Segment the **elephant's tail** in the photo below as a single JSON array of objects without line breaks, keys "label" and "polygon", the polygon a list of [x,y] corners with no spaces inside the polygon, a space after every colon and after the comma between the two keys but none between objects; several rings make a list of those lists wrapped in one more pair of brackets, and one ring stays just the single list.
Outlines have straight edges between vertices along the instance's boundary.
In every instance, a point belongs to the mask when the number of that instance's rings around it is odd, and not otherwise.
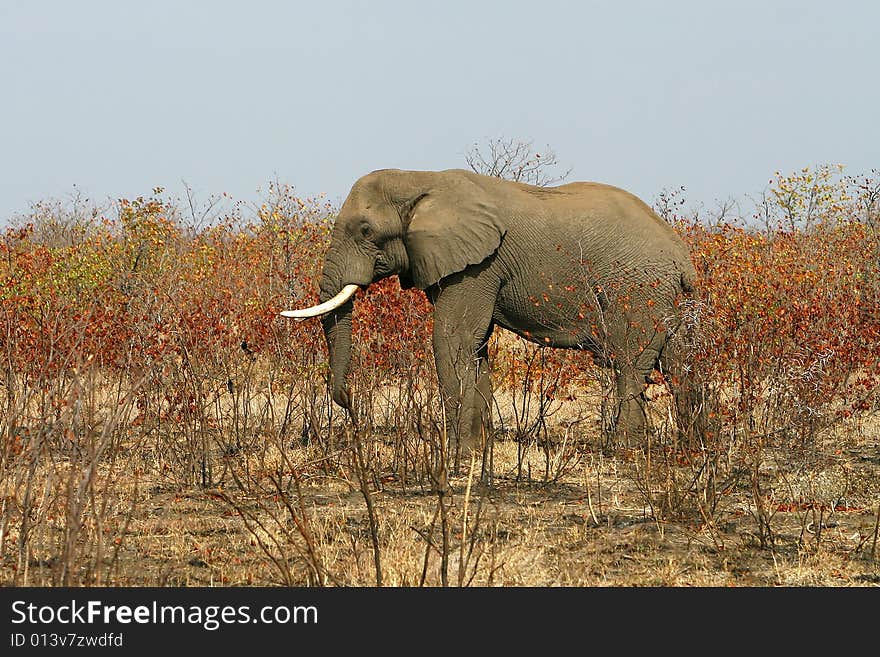
[{"label": "elephant's tail", "polygon": [[697,285],[696,281],[697,277],[696,270],[692,267],[684,269],[680,272],[680,286],[683,293],[689,297],[695,297],[697,294]]},{"label": "elephant's tail", "polygon": [[677,322],[661,352],[661,370],[667,375],[674,402],[675,424],[680,440],[692,445],[701,445],[712,435],[718,435],[717,414],[713,414],[714,402],[711,387],[701,366],[700,351],[702,347],[701,319],[707,308],[697,281],[696,270],[691,266],[680,271],[680,289],[684,298],[678,307]]}]

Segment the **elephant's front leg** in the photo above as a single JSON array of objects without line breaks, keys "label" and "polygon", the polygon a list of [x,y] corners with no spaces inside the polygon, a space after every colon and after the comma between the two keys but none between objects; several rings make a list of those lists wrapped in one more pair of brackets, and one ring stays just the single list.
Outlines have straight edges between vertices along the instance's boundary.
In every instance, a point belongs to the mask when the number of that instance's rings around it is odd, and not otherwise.
[{"label": "elephant's front leg", "polygon": [[458,334],[440,329],[435,325],[433,346],[439,384],[445,412],[450,460],[457,466],[462,456],[468,455],[472,449],[480,450],[484,439],[491,435],[491,405],[492,393],[487,352],[488,326],[478,340],[473,333]]},{"label": "elephant's front leg", "polygon": [[473,278],[445,287],[435,298],[433,346],[439,384],[445,410],[450,462],[458,466],[462,456],[482,447],[491,436],[491,409],[492,391],[489,373],[488,342],[492,328],[492,315],[497,287],[490,290]]}]

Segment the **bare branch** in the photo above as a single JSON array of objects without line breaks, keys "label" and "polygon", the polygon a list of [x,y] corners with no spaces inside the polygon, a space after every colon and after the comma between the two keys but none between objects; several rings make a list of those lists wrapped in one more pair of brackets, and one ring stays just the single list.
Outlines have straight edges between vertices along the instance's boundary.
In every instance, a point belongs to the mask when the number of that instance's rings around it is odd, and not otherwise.
[{"label": "bare branch", "polygon": [[465,161],[474,172],[499,178],[541,186],[551,186],[563,181],[571,174],[571,167],[561,173],[556,169],[559,165],[555,151],[548,145],[543,152],[535,152],[532,140],[496,138],[498,139],[488,139],[486,145],[475,143],[465,155]]}]

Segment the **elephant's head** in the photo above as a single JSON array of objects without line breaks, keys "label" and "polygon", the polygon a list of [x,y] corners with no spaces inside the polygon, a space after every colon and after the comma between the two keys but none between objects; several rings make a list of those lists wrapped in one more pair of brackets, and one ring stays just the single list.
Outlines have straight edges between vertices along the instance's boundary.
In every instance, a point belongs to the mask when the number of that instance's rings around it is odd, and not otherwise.
[{"label": "elephant's head", "polygon": [[321,315],[330,358],[332,397],[337,404],[350,409],[350,397],[345,381],[350,361],[352,299],[356,290],[391,275],[398,275],[402,286],[426,289],[447,276],[486,259],[499,247],[507,228],[491,192],[491,179],[465,171],[419,172],[380,169],[357,180],[340,210],[325,258],[320,284],[320,304],[308,309],[281,312],[285,316],[300,319]]}]

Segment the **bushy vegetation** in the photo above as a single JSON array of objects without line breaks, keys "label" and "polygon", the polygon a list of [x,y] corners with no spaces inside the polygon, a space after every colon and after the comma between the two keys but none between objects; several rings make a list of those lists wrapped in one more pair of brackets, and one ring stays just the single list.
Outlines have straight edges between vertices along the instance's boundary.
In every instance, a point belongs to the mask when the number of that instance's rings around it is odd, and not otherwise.
[{"label": "bushy vegetation", "polygon": [[[356,302],[352,385],[358,404],[355,418],[344,417],[327,396],[325,350],[318,321],[284,321],[277,311],[316,302],[318,276],[335,209],[324,201],[298,198],[290,188],[274,184],[263,204],[250,212],[238,206],[208,220],[162,192],[101,208],[45,202],[4,232],[0,247],[0,582],[16,584],[166,583],[161,573],[134,578],[121,564],[132,544],[131,526],[152,494],[199,494],[215,511],[239,522],[251,552],[269,564],[265,581],[287,584],[377,583],[387,582],[493,583],[496,528],[487,518],[493,487],[473,473],[451,484],[441,467],[443,434],[430,346],[431,312],[424,295],[387,280],[373,286]],[[686,306],[688,366],[700,382],[707,421],[696,432],[661,384],[648,388],[654,433],[641,449],[613,451],[604,432],[608,376],[585,353],[541,349],[506,334],[495,335],[493,347],[498,442],[515,444],[514,464],[497,481],[553,483],[586,469],[598,453],[627,463],[649,514],[657,523],[694,522],[719,546],[725,541],[720,525],[733,513],[749,515],[758,544],[771,549],[780,542],[774,516],[787,504],[803,513],[804,524],[850,504],[845,492],[827,498],[794,483],[818,460],[865,439],[862,428],[880,409],[880,228],[876,177],[844,177],[829,166],[775,177],[751,221],[699,220],[660,208],[689,244],[700,276],[701,297]],[[395,559],[377,494],[390,489],[436,495],[436,512],[411,530],[407,550],[420,551],[414,574],[388,579]],[[356,532],[345,526],[351,550],[342,555],[315,502],[317,482],[332,481],[363,496],[369,522]],[[369,553],[369,576],[361,574],[360,553]],[[858,548],[872,546],[867,533]]]}]

